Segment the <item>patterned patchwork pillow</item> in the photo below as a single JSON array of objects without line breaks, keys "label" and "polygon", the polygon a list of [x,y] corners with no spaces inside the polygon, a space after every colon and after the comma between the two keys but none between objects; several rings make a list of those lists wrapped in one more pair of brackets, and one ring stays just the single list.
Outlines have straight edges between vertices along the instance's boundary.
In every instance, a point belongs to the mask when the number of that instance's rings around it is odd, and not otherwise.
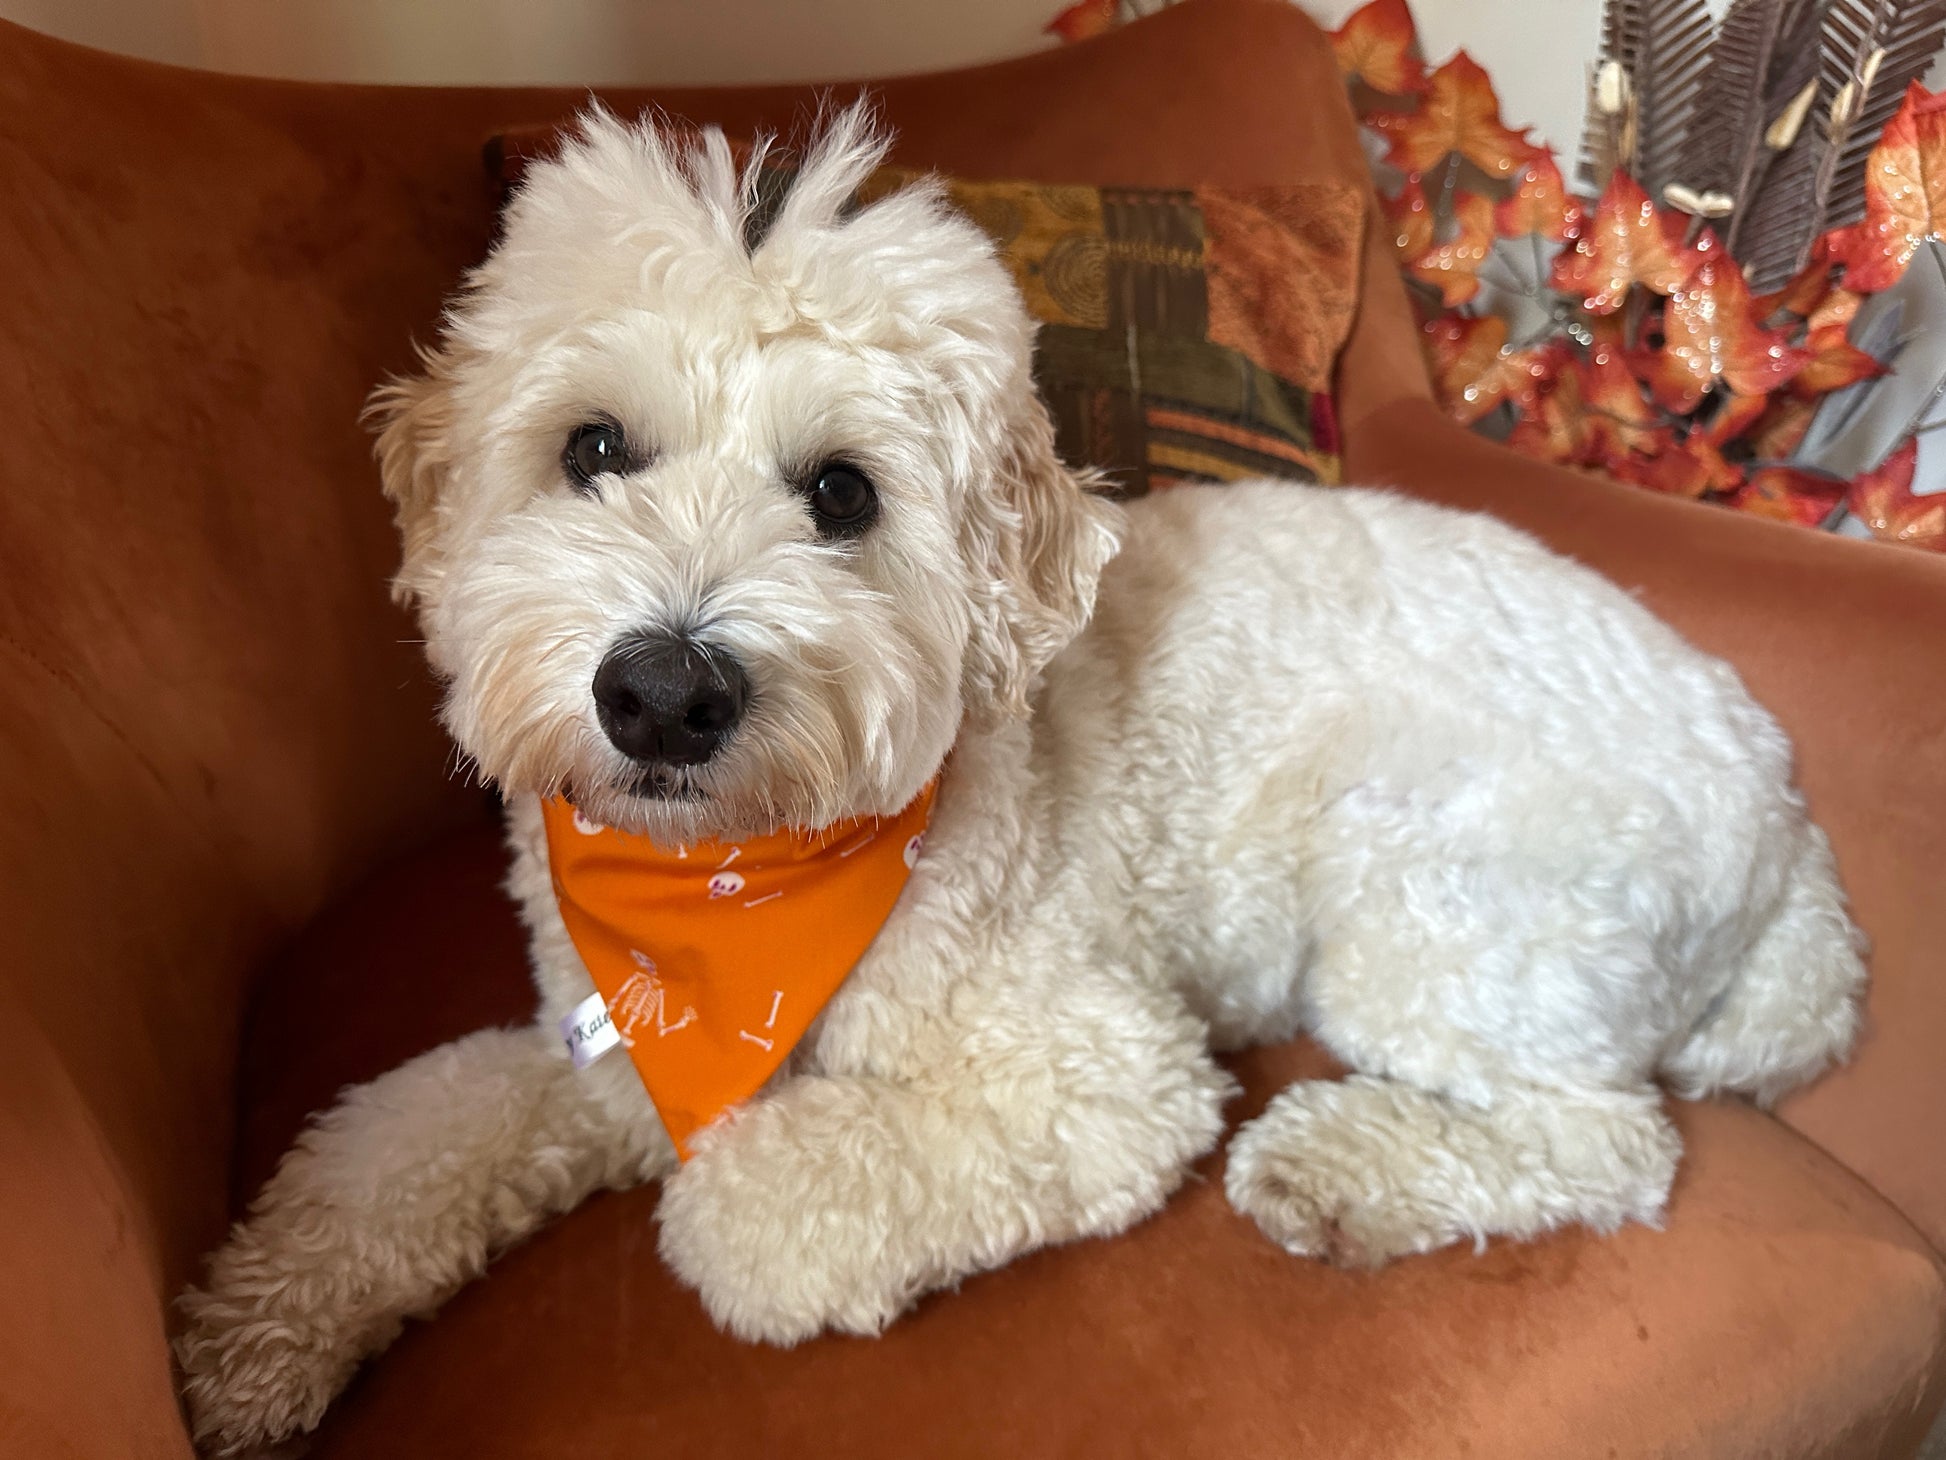
[{"label": "patterned patchwork pillow", "polygon": [[[1339,440],[1330,392],[1335,363],[1354,316],[1365,209],[1360,191],[1341,184],[1305,184],[1247,189],[1160,190],[942,179],[951,200],[994,239],[1041,328],[1034,369],[1065,460],[1102,469],[1124,497],[1177,483],[1271,476],[1326,483],[1339,480]],[[506,132],[487,146],[488,170],[505,197],[530,161],[552,148],[556,127]],[[863,203],[925,175],[888,166],[860,189]]]}]

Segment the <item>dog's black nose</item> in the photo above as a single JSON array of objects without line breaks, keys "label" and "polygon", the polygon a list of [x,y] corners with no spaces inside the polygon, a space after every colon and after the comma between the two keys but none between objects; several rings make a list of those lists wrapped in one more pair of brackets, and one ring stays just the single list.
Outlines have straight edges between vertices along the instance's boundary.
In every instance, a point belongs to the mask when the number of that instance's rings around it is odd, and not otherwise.
[{"label": "dog's black nose", "polygon": [[600,723],[611,742],[626,755],[645,764],[699,765],[712,757],[742,717],[748,694],[748,679],[733,655],[673,634],[641,634],[618,642],[605,656],[594,678],[592,690]]}]

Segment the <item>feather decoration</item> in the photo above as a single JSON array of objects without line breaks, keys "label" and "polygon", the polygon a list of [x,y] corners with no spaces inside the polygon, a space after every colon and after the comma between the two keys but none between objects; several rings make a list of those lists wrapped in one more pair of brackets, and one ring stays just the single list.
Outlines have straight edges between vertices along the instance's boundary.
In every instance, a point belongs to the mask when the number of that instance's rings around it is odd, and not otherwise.
[{"label": "feather decoration", "polygon": [[[1618,106],[1611,110],[1603,105],[1603,91],[1613,87],[1612,79],[1605,83],[1603,73],[1609,63],[1602,63],[1590,69],[1585,107],[1585,123],[1577,183],[1583,195],[1598,197],[1606,188],[1613,172],[1617,170],[1632,171],[1632,160],[1627,151],[1631,134],[1628,114],[1633,108],[1633,98],[1624,94]],[[1615,75],[1623,75],[1616,66]]]},{"label": "feather decoration", "polygon": [[1697,191],[1721,191],[1742,202],[1764,160],[1764,133],[1816,76],[1819,55],[1818,32],[1827,0],[1734,0],[1719,28],[1678,169],[1681,182]]},{"label": "feather decoration", "polygon": [[1694,184],[1680,174],[1683,150],[1702,91],[1716,27],[1706,0],[1646,0],[1642,29],[1632,58],[1622,62],[1631,74],[1636,100],[1635,176],[1651,197],[1659,197],[1670,183]]},{"label": "feather decoration", "polygon": [[1633,172],[1636,100],[1631,72],[1640,47],[1646,21],[1647,0],[1604,0],[1601,23],[1601,43],[1595,66],[1590,71],[1579,179],[1583,191],[1599,196],[1616,168]]},{"label": "feather decoration", "polygon": [[1669,183],[1687,181],[1681,176],[1684,147],[1703,92],[1715,27],[1707,0],[1604,0],[1601,53],[1591,78],[1581,164],[1581,184],[1592,193],[1599,193],[1616,167],[1631,173],[1654,197]]},{"label": "feather decoration", "polygon": [[1648,0],[1604,0],[1602,16],[1602,42],[1599,59],[1616,61],[1629,68],[1639,50],[1647,20],[1646,13]]},{"label": "feather decoration", "polygon": [[[1899,105],[1909,83],[1924,76],[1946,39],[1946,0],[1831,0],[1819,51],[1819,123],[1829,152],[1821,165],[1817,200],[1819,232],[1856,221],[1864,212],[1864,170],[1870,150]],[[1833,117],[1833,104],[1842,94],[1848,98],[1842,115]]]},{"label": "feather decoration", "polygon": [[1807,121],[1789,147],[1765,157],[1748,209],[1740,206],[1731,224],[1735,231],[1725,244],[1743,267],[1751,289],[1762,294],[1781,287],[1808,259],[1809,250],[1822,230],[1818,228],[1814,195],[1824,148],[1816,128]]},{"label": "feather decoration", "polygon": [[1730,215],[1718,225],[1727,248],[1749,271],[1754,288],[1773,288],[1806,262],[1819,236],[1862,215],[1866,158],[1910,82],[1923,74],[1946,40],[1946,0],[1732,0],[1720,25],[1711,23],[1708,0],[1603,0],[1600,60],[1590,79],[1588,118],[1582,148],[1582,184],[1598,194],[1616,167],[1630,172],[1652,197],[1719,194],[1732,200]]},{"label": "feather decoration", "polygon": [[1830,0],[1736,0],[1721,26],[1684,154],[1685,171],[1703,180],[1688,185],[1719,191],[1734,199],[1734,210],[1723,226],[1724,245],[1748,272],[1754,289],[1767,290],[1781,284],[1795,268],[1806,240],[1816,234],[1810,207],[1821,147],[1805,115],[1815,101],[1820,29]]}]

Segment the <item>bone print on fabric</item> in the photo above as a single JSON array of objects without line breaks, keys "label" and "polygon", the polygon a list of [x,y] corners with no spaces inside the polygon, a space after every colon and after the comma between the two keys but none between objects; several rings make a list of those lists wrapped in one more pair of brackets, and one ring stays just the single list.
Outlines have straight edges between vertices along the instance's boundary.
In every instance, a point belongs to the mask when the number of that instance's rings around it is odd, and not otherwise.
[{"label": "bone print on fabric", "polygon": [[602,827],[558,797],[545,802],[543,811],[556,897],[564,922],[670,1135],[685,1157],[694,1132],[765,1085],[871,944],[907,884],[931,812],[936,782],[899,814],[883,821],[844,821],[815,834],[785,830],[732,845],[665,849],[646,838]]}]

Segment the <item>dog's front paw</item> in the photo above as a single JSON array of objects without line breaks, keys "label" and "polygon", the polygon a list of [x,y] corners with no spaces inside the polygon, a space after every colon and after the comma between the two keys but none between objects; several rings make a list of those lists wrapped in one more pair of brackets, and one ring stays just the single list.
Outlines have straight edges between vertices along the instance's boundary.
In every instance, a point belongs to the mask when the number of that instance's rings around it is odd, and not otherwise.
[{"label": "dog's front paw", "polygon": [[843,1162],[819,1163],[776,1133],[751,1129],[759,1122],[745,1121],[719,1137],[665,1181],[660,1208],[660,1253],[680,1279],[695,1289],[715,1324],[742,1339],[790,1347],[827,1330],[876,1335],[917,1296],[911,1232],[888,1220],[887,1203],[873,1191],[890,1173],[832,1169]]},{"label": "dog's front paw", "polygon": [[330,1402],[350,1378],[372,1337],[331,1320],[329,1298],[312,1308],[299,1308],[292,1299],[307,1290],[306,1278],[244,1235],[225,1248],[214,1264],[209,1288],[187,1292],[179,1302],[188,1322],[173,1344],[194,1438],[205,1453],[222,1456],[253,1454],[317,1426]]}]

